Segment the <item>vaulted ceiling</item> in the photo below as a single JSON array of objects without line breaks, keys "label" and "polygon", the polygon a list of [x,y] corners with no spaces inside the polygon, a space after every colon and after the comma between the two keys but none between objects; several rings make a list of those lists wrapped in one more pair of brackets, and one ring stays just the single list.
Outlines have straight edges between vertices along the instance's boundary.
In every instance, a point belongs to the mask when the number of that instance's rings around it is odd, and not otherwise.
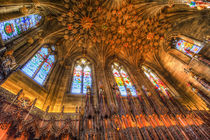
[{"label": "vaulted ceiling", "polygon": [[[206,11],[199,11],[195,8],[193,9],[183,4],[173,4],[174,1],[158,1],[128,0],[72,0],[35,0],[25,3],[16,1],[17,5],[25,5],[25,7],[21,9],[21,12],[27,14],[30,12],[37,12],[42,14],[45,18],[43,33],[43,40],[53,42],[59,47],[59,60],[68,64],[67,58],[68,58],[76,53],[88,54],[97,60],[105,63],[106,58],[117,55],[119,57],[125,58],[130,64],[137,65],[142,60],[153,56],[161,46],[161,43],[173,29],[174,28],[180,25],[184,22],[194,18],[205,18],[202,13]],[[14,0],[10,0],[4,4],[8,5]]]}]

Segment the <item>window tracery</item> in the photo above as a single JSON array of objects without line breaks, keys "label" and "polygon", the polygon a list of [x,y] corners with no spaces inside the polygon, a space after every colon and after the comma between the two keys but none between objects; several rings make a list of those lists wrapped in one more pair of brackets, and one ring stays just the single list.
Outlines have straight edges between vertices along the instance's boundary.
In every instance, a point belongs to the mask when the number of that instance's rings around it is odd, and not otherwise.
[{"label": "window tracery", "polygon": [[161,91],[165,96],[169,96],[168,89],[167,87],[159,77],[149,68],[145,66],[142,66],[142,69],[147,78],[148,78],[155,87],[157,89]]},{"label": "window tracery", "polygon": [[92,81],[91,66],[90,62],[86,59],[84,58],[80,58],[82,59],[77,60],[75,65],[74,70],[72,84],[71,93],[74,94],[86,94],[87,90],[87,86],[90,86],[91,89],[92,85]]},{"label": "window tracery", "polygon": [[131,84],[130,78],[123,66],[121,66],[117,63],[116,62],[112,64],[112,72],[117,85],[119,88],[119,90],[122,96],[126,96],[127,94],[127,88],[129,88],[132,95],[135,96],[136,94],[136,90],[132,83]]},{"label": "window tracery", "polygon": [[27,62],[21,70],[28,76],[34,80],[41,85],[43,85],[46,80],[47,77],[52,69],[53,65],[55,61],[55,57],[52,52],[53,52],[53,50],[54,46],[50,47],[51,46],[44,46]]},{"label": "window tracery", "polygon": [[32,15],[30,15],[14,19],[13,19],[6,21],[0,22],[0,32],[2,40],[5,41],[11,40],[13,38],[18,36],[22,33],[34,27],[37,27],[40,23],[42,17],[40,15],[34,14]]},{"label": "window tracery", "polygon": [[191,57],[193,57],[194,54],[198,54],[202,48],[202,46],[198,46],[198,45],[194,43],[190,43],[193,41],[188,41],[187,38],[181,39],[183,38],[177,37],[173,39],[172,43],[175,48],[176,49],[187,55]]}]

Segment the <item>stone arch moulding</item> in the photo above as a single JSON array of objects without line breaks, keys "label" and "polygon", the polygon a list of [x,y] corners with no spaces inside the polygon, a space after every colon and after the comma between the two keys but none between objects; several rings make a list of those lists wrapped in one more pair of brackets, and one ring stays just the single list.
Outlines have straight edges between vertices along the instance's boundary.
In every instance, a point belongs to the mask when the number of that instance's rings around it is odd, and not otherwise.
[{"label": "stone arch moulding", "polygon": [[151,72],[153,72],[163,83],[167,87],[174,97],[176,97],[176,98],[180,96],[180,95],[174,87],[169,83],[167,79],[165,79],[165,78],[161,73],[161,72],[157,70],[154,66],[151,66],[151,65],[147,63],[143,63],[139,68],[142,73],[147,80],[148,78],[147,82],[148,81],[150,82],[150,86],[151,84],[154,88],[153,89],[155,88],[155,85],[153,85],[149,78],[145,75],[144,70],[141,68],[144,66],[151,70]]},{"label": "stone arch moulding", "polygon": [[[185,64],[189,64],[191,60],[195,55],[196,54],[200,54],[204,47],[204,43],[201,41],[195,39],[191,37],[189,37],[185,35],[180,34],[176,32],[169,34],[165,41],[163,45],[163,50],[169,54],[174,57],[178,60]],[[197,52],[199,53],[194,53],[190,51],[189,52],[190,55],[188,55],[188,54],[181,51],[176,48],[176,43],[175,45],[174,39],[180,39],[185,41],[191,44],[193,44],[199,47],[201,49]]]}]

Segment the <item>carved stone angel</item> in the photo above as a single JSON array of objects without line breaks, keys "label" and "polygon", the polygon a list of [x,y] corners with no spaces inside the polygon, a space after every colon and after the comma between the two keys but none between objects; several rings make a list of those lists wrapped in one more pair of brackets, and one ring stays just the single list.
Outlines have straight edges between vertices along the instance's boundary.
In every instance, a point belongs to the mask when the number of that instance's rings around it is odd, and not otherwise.
[{"label": "carved stone angel", "polygon": [[13,53],[13,51],[6,51],[2,57],[0,57],[0,80],[2,80],[6,78],[7,76],[16,65],[16,62],[14,56],[12,55]]}]

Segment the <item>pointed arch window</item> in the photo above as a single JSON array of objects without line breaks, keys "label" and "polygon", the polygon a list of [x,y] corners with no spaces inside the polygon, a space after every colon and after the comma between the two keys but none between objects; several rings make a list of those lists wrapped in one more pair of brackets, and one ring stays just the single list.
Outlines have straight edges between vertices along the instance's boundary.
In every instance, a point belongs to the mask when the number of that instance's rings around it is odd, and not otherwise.
[{"label": "pointed arch window", "polygon": [[169,95],[167,86],[161,81],[163,80],[159,80],[161,79],[149,68],[145,66],[142,66],[142,71],[143,69],[144,73],[152,83],[155,87],[155,88],[159,90],[166,96],[168,96]]},{"label": "pointed arch window", "polygon": [[80,58],[82,59],[77,60],[75,65],[74,70],[72,84],[71,93],[74,94],[86,94],[87,90],[87,86],[93,87],[92,86],[92,81],[91,66],[90,62],[86,59],[84,58]]},{"label": "pointed arch window", "polygon": [[122,96],[126,96],[127,94],[127,90],[125,89],[129,88],[131,92],[131,93],[134,97],[136,94],[136,90],[132,83],[131,84],[130,78],[123,66],[121,66],[117,63],[116,62],[112,64],[112,69],[113,75],[118,87],[119,87],[120,92]]},{"label": "pointed arch window", "polygon": [[46,47],[43,47],[27,62],[21,70],[28,76],[34,80],[41,85],[43,85],[46,80],[47,77],[52,69],[53,65],[55,61],[55,57],[53,53],[53,50],[54,46],[50,47],[48,46],[44,46]]},{"label": "pointed arch window", "polygon": [[40,23],[42,17],[41,16],[37,14],[32,14],[34,15],[30,15],[14,19],[8,20],[9,21],[0,22],[0,31],[1,37],[3,41],[7,41],[12,39],[18,36],[22,33],[32,28],[37,27]]},{"label": "pointed arch window", "polygon": [[[191,57],[195,54],[198,54],[202,48],[203,47],[199,44],[201,43],[196,43],[198,41],[195,41],[189,38],[183,36],[182,38],[178,37],[174,38],[172,42],[173,46],[178,50],[187,55]],[[192,42],[193,42],[195,43],[191,43]]]}]

